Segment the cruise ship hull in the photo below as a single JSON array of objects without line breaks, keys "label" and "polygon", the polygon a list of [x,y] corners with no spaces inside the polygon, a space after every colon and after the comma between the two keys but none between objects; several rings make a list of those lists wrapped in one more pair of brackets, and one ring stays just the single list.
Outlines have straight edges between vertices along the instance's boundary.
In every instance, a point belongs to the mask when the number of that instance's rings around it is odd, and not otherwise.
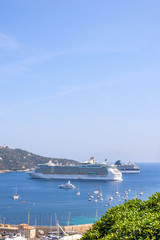
[{"label": "cruise ship hull", "polygon": [[124,173],[129,174],[129,173],[132,174],[136,174],[140,173],[140,170],[120,170],[120,169],[118,170],[122,172],[120,173],[126,174]]},{"label": "cruise ship hull", "polygon": [[100,175],[93,176],[77,174],[51,174],[37,173],[33,171],[26,172],[28,173],[28,174],[31,178],[44,179],[58,179],[81,180],[94,180],[113,181],[121,181],[122,179],[122,174],[116,174],[110,170],[109,169],[108,175],[103,176],[105,175],[98,176]]}]

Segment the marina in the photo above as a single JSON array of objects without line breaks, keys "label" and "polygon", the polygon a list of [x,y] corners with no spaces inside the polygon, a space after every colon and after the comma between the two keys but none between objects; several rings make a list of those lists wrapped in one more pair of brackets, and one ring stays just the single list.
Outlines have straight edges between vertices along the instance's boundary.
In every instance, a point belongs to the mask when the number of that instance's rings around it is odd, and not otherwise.
[{"label": "marina", "polygon": [[80,239],[85,232],[89,229],[91,228],[92,224],[79,225],[73,226],[60,226],[57,222],[57,226],[29,226],[26,224],[14,225],[0,226],[0,239],[7,240],[19,240],[34,239],[49,240],[53,239],[66,240],[76,240]]},{"label": "marina", "polygon": [[[76,186],[76,189],[64,191],[57,186],[66,183],[66,180],[56,180],[36,179],[30,178],[26,172],[10,172],[0,175],[0,183],[1,195],[0,202],[1,206],[0,215],[0,222],[4,224],[16,224],[27,223],[28,212],[30,212],[30,224],[35,226],[35,220],[37,226],[54,226],[57,218],[61,226],[66,226],[68,222],[68,215],[70,212],[70,225],[75,225],[92,223],[103,215],[107,209],[118,204],[123,204],[124,202],[137,197],[143,200],[147,200],[152,194],[159,191],[160,187],[160,181],[159,170],[160,164],[156,163],[154,164],[139,164],[141,169],[141,173],[137,175],[133,174],[127,174],[123,176],[123,181],[94,181],[72,180],[71,183]],[[12,198],[13,190],[17,185],[17,187],[20,198],[15,201]],[[103,193],[103,199],[97,197]],[[78,187],[80,191],[80,195],[77,195]],[[94,194],[94,191],[99,191],[98,194]],[[114,199],[109,200],[110,196]],[[96,212],[98,208],[98,217]]]}]

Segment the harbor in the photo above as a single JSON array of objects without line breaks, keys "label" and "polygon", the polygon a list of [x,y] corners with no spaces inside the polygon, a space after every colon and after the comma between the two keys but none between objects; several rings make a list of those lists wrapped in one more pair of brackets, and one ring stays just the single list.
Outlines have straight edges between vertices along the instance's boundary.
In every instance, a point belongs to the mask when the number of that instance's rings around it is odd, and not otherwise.
[{"label": "harbor", "polygon": [[[136,196],[142,200],[146,200],[154,193],[159,191],[159,168],[159,163],[155,164],[138,164],[141,170],[141,174],[123,174],[123,181],[115,182],[117,181],[93,181],[71,180],[71,183],[77,188],[71,189],[62,189],[57,186],[68,182],[65,180],[55,180],[31,179],[26,172],[8,172],[4,174],[0,174],[0,182],[1,194],[0,203],[1,207],[0,212],[0,222],[3,224],[18,225],[22,223],[28,223],[28,211],[30,214],[30,219],[29,224],[33,226],[35,225],[35,220],[37,226],[55,226],[58,219],[60,226],[67,226],[69,221],[70,226],[87,224],[91,224],[98,219],[110,208],[118,204],[123,204],[126,200],[125,190],[127,193],[127,200],[135,198]],[[19,198],[14,200],[12,197],[12,196],[16,187]],[[101,193],[103,200],[97,196]],[[97,194],[93,194],[96,190],[100,192]],[[108,199],[112,197],[112,202]],[[80,194],[77,195],[78,190]],[[120,194],[120,197],[116,196]],[[117,189],[119,193],[117,194]]]},{"label": "harbor", "polygon": [[[30,226],[27,224],[12,225],[6,224],[7,225],[1,224],[0,225],[0,239],[5,239],[9,237],[19,235],[24,237],[22,238],[31,239],[44,239],[45,236],[47,239],[48,234],[54,233],[57,237],[63,236],[67,237],[68,236],[77,236],[82,235],[88,230],[92,227],[92,224],[87,224],[71,226]],[[74,239],[76,238],[72,238],[70,239]]]}]

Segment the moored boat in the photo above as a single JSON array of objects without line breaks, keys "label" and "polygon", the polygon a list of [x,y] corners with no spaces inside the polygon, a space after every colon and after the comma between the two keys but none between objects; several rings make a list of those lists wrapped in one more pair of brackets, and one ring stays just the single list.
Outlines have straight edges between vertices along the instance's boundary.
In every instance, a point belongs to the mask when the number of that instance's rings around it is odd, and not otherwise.
[{"label": "moored boat", "polygon": [[77,187],[74,185],[70,183],[72,182],[68,181],[66,184],[62,184],[58,186],[59,188],[66,189],[75,189]]},{"label": "moored boat", "polygon": [[77,195],[79,196],[80,194],[79,187],[79,183],[78,185],[78,190],[76,194]]},{"label": "moored boat", "polygon": [[12,195],[12,199],[16,200],[20,198],[20,197],[17,193],[17,186],[15,189],[14,195]]},{"label": "moored boat", "polygon": [[10,236],[3,239],[7,240],[27,240],[23,235],[22,237],[21,233],[18,233],[16,234],[10,235]]}]

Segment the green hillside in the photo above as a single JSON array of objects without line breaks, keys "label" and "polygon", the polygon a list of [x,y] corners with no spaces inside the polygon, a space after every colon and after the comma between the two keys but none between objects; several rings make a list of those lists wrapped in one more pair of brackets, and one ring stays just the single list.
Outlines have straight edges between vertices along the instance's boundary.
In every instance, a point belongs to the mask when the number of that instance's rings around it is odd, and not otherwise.
[{"label": "green hillside", "polygon": [[21,149],[10,149],[9,147],[5,146],[1,147],[0,148],[0,170],[14,170],[12,171],[21,170],[30,169],[35,167],[38,163],[45,163],[49,161],[50,159],[54,163],[63,164],[61,165],[69,164],[73,164],[77,165],[80,163],[78,162],[73,160],[67,159],[55,158],[51,158],[37,155],[26,151]]}]

